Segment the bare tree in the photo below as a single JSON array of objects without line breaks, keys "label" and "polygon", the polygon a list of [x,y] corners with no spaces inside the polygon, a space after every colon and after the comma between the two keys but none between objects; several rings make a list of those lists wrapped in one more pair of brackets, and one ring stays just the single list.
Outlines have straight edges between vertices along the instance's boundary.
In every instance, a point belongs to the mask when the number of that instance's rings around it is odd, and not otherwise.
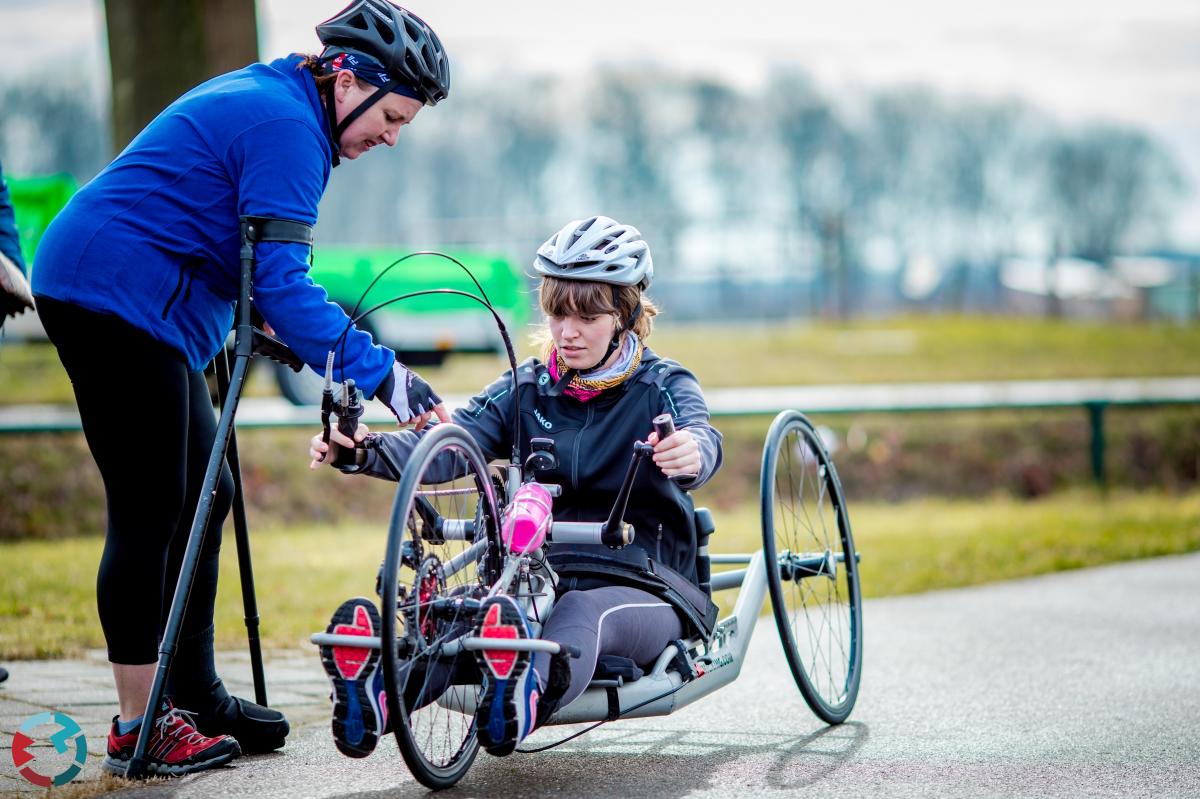
[{"label": "bare tree", "polygon": [[1070,252],[1105,265],[1136,233],[1161,226],[1183,189],[1183,179],[1173,161],[1160,145],[1145,133],[1106,125],[1094,125],[1053,142],[1048,151],[1047,177],[1050,205],[1054,212],[1056,231]]},{"label": "bare tree", "polygon": [[823,278],[822,304],[825,314],[842,317],[851,315],[856,268],[851,249],[857,234],[853,227],[864,220],[877,182],[871,176],[871,155],[859,133],[851,127],[825,98],[817,93],[807,81],[793,76],[778,77],[770,89],[770,104],[776,116],[777,131],[786,160],[785,167],[791,184],[793,208],[798,224],[808,230],[818,241]]},{"label": "bare tree", "polygon": [[245,66],[258,58],[256,13],[254,0],[107,0],[105,6],[112,84],[113,148],[120,150],[164,108],[182,94],[210,77]]}]

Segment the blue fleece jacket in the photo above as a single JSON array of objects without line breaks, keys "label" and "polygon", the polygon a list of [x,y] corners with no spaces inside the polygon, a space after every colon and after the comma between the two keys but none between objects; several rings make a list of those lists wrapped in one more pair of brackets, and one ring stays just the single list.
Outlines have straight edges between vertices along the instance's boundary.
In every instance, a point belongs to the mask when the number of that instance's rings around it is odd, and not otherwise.
[{"label": "blue fleece jacket", "polygon": [[17,267],[24,272],[25,266],[20,247],[19,237],[15,224],[15,217],[7,185],[4,180],[2,168],[0,168],[0,252],[12,260]]},{"label": "blue fleece jacket", "polygon": [[[301,58],[295,56],[221,75],[191,90],[168,107],[98,176],[81,189],[49,227],[39,245],[32,276],[33,293],[120,317],[182,353],[193,371],[203,368],[219,350],[232,324],[239,284],[239,215],[255,215],[316,223],[318,203],[329,180],[333,150],[326,117],[310,71],[297,68]],[[323,374],[326,355],[348,320],[344,312],[307,276],[309,247],[298,244],[262,243],[257,246],[254,304],[279,335],[302,359]],[[369,335],[354,329],[346,340],[344,370],[365,391],[373,394],[396,360],[392,350],[375,345]]]}]

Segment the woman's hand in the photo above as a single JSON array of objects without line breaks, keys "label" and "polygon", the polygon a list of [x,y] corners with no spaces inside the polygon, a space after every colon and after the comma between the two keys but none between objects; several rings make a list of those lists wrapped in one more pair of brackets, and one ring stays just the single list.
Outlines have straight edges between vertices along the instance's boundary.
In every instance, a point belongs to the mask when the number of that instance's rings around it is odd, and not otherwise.
[{"label": "woman's hand", "polygon": [[314,435],[310,441],[310,469],[316,470],[322,462],[332,463],[336,454],[336,447],[339,446],[353,449],[356,443],[361,443],[370,431],[366,424],[360,423],[355,432],[353,442],[333,426],[330,432],[330,444],[324,443],[322,434]]},{"label": "woman's hand", "polygon": [[686,429],[681,429],[660,442],[657,435],[652,431],[646,441],[654,447],[653,460],[666,476],[671,477],[684,476],[691,477],[699,474],[702,465],[699,446],[692,434]]}]

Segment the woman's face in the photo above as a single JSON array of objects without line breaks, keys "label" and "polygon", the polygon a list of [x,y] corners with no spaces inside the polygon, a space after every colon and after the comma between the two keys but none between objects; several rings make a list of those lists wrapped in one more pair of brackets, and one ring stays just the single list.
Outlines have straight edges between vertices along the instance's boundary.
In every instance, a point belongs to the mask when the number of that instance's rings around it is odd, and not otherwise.
[{"label": "woman's face", "polygon": [[[390,92],[360,116],[342,133],[340,141],[341,157],[352,161],[378,144],[395,145],[400,129],[411,121],[424,105],[420,101]],[[349,70],[339,71],[335,89],[336,115],[339,123],[365,100],[376,91],[376,87],[368,85],[363,89]]]},{"label": "woman's face", "polygon": [[[572,314],[564,316],[548,316],[548,323],[550,332],[559,353],[568,367],[580,370],[593,368],[605,354],[616,329],[616,318],[613,314],[587,315]],[[618,357],[618,352],[614,352],[609,361]]]}]

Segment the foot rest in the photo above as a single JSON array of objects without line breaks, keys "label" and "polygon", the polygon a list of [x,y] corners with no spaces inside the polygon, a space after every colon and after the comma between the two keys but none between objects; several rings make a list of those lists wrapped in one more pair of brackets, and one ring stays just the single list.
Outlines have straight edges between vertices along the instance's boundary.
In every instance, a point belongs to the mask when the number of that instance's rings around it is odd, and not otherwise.
[{"label": "foot rest", "polygon": [[[564,647],[556,642],[537,639],[503,639],[476,637],[461,638],[461,648],[468,650],[503,650],[537,652],[547,652],[551,654],[557,654],[564,651]],[[565,651],[572,657],[579,657],[580,653],[578,647],[566,647]]]},{"label": "foot rest", "polygon": [[322,632],[310,635],[310,642],[319,646],[331,646],[382,650],[381,638],[377,637],[350,635],[342,635]]},{"label": "foot rest", "polygon": [[[501,650],[558,653],[565,649],[557,642],[532,639],[499,640],[479,637],[464,637],[443,647],[443,651],[447,653],[460,649],[471,650]],[[334,634],[328,633],[315,633],[310,636],[310,642],[315,645],[382,650],[382,644],[379,637]],[[572,657],[580,657],[580,652],[577,647],[567,647],[566,652]]]}]

